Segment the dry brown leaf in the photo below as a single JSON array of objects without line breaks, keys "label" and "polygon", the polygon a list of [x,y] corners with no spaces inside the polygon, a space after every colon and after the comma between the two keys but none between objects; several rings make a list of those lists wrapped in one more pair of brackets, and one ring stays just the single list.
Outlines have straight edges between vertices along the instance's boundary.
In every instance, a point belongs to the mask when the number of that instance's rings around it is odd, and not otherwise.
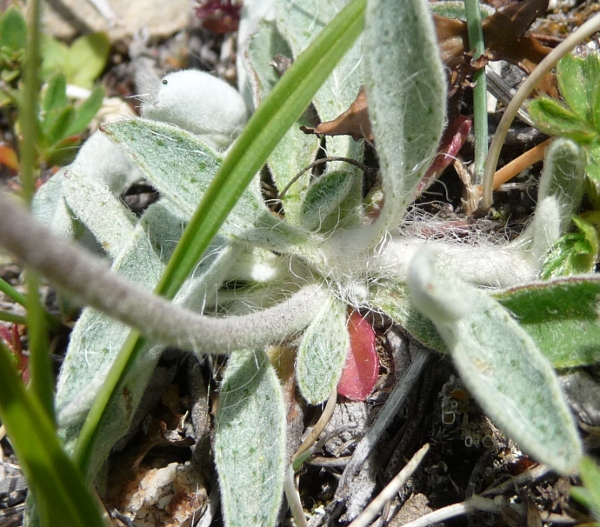
[{"label": "dry brown leaf", "polygon": [[361,87],[355,101],[351,104],[350,108],[335,119],[335,120],[324,122],[313,128],[311,127],[302,126],[299,128],[307,134],[328,135],[332,136],[343,135],[350,135],[354,140],[365,139],[369,141],[373,141],[373,135],[369,119],[367,101],[366,95],[364,87]]},{"label": "dry brown leaf", "polygon": [[[449,70],[449,95],[451,96],[463,85],[463,81],[475,70],[485,66],[488,61],[505,60],[516,65],[529,74],[551,49],[544,46],[534,37],[525,34],[531,25],[548,7],[549,0],[527,0],[503,7],[482,21],[486,49],[484,55],[476,61],[471,60],[467,26],[465,21],[433,15],[442,60]],[[365,139],[372,143],[374,139],[368,114],[367,97],[363,86],[361,87],[358,96],[349,109],[331,121],[324,122],[315,127],[300,126],[301,130],[308,134],[327,135],[350,135],[354,140]],[[547,79],[543,84],[542,91],[552,93],[552,81]]]},{"label": "dry brown leaf", "polygon": [[[528,73],[549,53],[550,48],[544,46],[535,37],[525,34],[531,25],[548,7],[549,0],[525,0],[524,2],[514,3],[499,9],[493,14],[482,21],[482,26],[486,48],[483,56],[489,61],[505,60],[516,65]],[[471,70],[485,65],[485,60],[474,64],[471,62],[467,23],[461,20],[434,15],[434,22],[438,38],[442,60],[453,73],[453,79],[463,80]]]}]

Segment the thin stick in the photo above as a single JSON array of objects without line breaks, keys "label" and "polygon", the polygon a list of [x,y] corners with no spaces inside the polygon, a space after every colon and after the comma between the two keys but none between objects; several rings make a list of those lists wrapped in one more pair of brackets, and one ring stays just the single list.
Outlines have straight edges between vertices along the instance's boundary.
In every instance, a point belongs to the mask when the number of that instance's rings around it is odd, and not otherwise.
[{"label": "thin stick", "polygon": [[483,195],[478,209],[484,214],[491,207],[494,175],[500,153],[505,137],[518,110],[539,82],[555,65],[561,58],[572,50],[580,42],[600,30],[600,13],[586,22],[546,56],[535,69],[519,89],[505,111],[492,140],[486,162],[483,183]]},{"label": "thin stick", "polygon": [[474,494],[472,498],[466,501],[448,506],[442,508],[427,514],[416,520],[408,523],[403,527],[426,527],[438,522],[445,521],[452,518],[470,513],[479,510],[488,512],[499,513],[500,507],[493,499],[486,499]]},{"label": "thin stick", "polygon": [[420,448],[405,466],[388,484],[380,493],[356,519],[351,523],[349,527],[366,527],[380,512],[385,506],[396,494],[416,470],[429,450],[429,443]]},{"label": "thin stick", "polygon": [[409,367],[390,395],[378,417],[369,430],[357,446],[350,462],[344,471],[336,492],[336,496],[343,496],[348,490],[350,482],[369,456],[375,451],[374,447],[391,421],[396,415],[414,386],[432,355],[427,351],[421,350],[413,359]]}]

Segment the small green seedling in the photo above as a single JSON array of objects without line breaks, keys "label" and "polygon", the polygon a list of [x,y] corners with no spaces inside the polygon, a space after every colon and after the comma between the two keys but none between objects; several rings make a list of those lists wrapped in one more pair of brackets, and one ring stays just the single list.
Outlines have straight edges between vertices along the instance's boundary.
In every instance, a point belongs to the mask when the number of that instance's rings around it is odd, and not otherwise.
[{"label": "small green seedling", "polygon": [[577,142],[585,148],[587,155],[586,173],[596,189],[600,188],[600,93],[598,86],[600,79],[600,57],[596,52],[591,52],[585,56],[576,56],[569,54],[562,58],[557,65],[556,74],[560,92],[564,100],[564,104],[548,97],[540,98],[532,102],[529,107],[529,112],[537,127],[548,135],[567,137]]},{"label": "small green seedling", "polygon": [[[16,7],[10,6],[5,12],[0,15],[0,82],[10,84],[17,79],[20,75],[21,64],[24,57],[27,40],[27,28],[26,23],[22,15]],[[2,90],[0,93],[0,107],[8,103],[11,99],[9,95]]]},{"label": "small green seedling", "polygon": [[110,42],[106,32],[95,32],[78,38],[69,46],[49,36],[44,36],[42,43],[42,75],[46,80],[58,72],[65,74],[67,83],[89,89],[93,87],[94,82],[104,70],[110,49]]},{"label": "small green seedling", "polygon": [[75,148],[81,140],[82,133],[101,107],[104,95],[104,90],[101,86],[97,86],[86,100],[77,105],[67,98],[65,74],[56,73],[49,80],[41,98],[41,112],[38,120],[40,136],[39,144],[41,161],[49,166],[62,164],[70,162],[78,152]]},{"label": "small green seedling", "polygon": [[[110,44],[106,34],[99,32],[80,37],[70,47],[49,36],[44,36],[41,75],[46,84],[42,93],[40,113],[37,126],[39,131],[39,164],[51,166],[69,163],[75,157],[82,133],[102,105],[104,90],[100,87],[94,88],[86,101],[76,103],[67,96],[67,84],[90,89],[106,65]],[[22,99],[21,72],[28,37],[26,21],[17,7],[11,5],[0,17],[0,107],[17,109],[17,113],[7,113],[19,130],[19,114],[18,109]],[[4,144],[0,157],[0,162],[12,168],[18,164],[16,149]]]}]

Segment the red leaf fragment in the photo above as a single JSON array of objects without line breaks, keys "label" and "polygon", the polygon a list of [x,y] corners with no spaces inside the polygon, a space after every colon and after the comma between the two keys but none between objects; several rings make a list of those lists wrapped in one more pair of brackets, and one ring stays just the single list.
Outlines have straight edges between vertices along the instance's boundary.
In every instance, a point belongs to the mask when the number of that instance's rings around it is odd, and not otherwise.
[{"label": "red leaf fragment", "polygon": [[446,129],[442,138],[435,157],[431,165],[417,187],[416,197],[418,197],[440,176],[447,166],[453,162],[464,144],[472,128],[472,119],[463,115],[459,115]]},{"label": "red leaf fragment", "polygon": [[369,322],[356,311],[352,311],[348,319],[347,325],[350,341],[350,348],[342,375],[337,388],[339,394],[355,401],[364,401],[373,390],[376,383],[379,370],[379,360],[376,349],[376,338],[375,333]]}]

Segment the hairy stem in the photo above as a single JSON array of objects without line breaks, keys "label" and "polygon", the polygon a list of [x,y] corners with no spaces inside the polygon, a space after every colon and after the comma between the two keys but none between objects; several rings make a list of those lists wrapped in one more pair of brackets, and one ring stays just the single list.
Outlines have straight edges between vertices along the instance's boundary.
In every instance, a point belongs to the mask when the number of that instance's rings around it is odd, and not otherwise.
[{"label": "hairy stem", "polygon": [[274,341],[282,340],[305,327],[311,320],[324,298],[317,285],[307,286],[292,297],[274,307],[250,315],[222,318],[214,318],[199,315],[176,305],[141,288],[110,270],[105,261],[91,255],[67,240],[52,233],[37,222],[9,197],[0,194],[0,209],[3,213],[0,223],[0,244],[22,261],[45,276],[59,288],[79,301],[97,309],[122,322],[139,330],[150,338],[164,343],[200,353],[222,354],[241,349],[257,348]]}]

